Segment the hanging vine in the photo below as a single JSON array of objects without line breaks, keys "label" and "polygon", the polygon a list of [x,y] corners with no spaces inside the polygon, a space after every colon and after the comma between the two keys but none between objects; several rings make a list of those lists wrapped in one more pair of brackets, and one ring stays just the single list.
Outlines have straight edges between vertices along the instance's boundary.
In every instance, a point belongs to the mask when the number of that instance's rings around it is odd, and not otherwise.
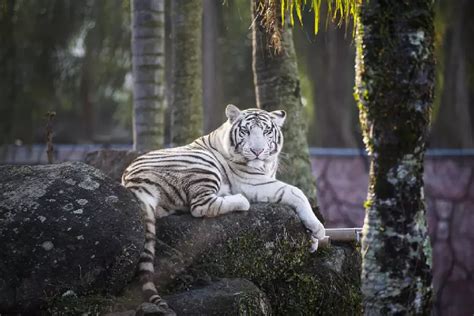
[{"label": "hanging vine", "polygon": [[[268,45],[274,49],[275,53],[279,54],[282,50],[281,43],[281,38],[286,19],[289,17],[290,26],[294,26],[296,18],[302,26],[303,24],[303,16],[302,12],[306,9],[313,11],[314,21],[314,34],[318,33],[319,29],[321,5],[324,0],[256,0],[256,11],[259,16],[258,20],[268,35]],[[357,9],[362,0],[326,0],[327,10],[327,18],[341,26],[344,22],[348,25],[352,19],[355,23],[357,19]]]}]

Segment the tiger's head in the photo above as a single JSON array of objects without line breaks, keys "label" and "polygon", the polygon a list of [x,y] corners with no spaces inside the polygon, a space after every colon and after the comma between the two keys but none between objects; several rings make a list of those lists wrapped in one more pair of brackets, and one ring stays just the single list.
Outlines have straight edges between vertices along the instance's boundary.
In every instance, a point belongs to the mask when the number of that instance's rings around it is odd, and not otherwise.
[{"label": "tiger's head", "polygon": [[226,109],[226,115],[230,126],[228,144],[228,151],[234,161],[242,163],[246,163],[250,165],[268,160],[277,156],[281,151],[283,144],[283,137],[281,128],[285,120],[286,115],[285,111],[281,110],[270,112],[264,110],[251,108],[242,111],[234,105],[229,104]]}]

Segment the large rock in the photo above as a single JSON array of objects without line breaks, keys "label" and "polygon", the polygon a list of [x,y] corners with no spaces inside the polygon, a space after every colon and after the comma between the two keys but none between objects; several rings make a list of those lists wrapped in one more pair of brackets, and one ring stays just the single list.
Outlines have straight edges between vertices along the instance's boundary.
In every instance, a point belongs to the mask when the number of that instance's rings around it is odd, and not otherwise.
[{"label": "large rock", "polygon": [[0,243],[2,247],[0,254],[0,313],[13,312],[35,312],[42,306],[49,305],[51,300],[64,295],[76,295],[98,293],[116,293],[122,289],[133,276],[144,241],[144,234],[138,205],[128,191],[96,169],[82,163],[63,163],[65,164],[34,166],[0,166]]},{"label": "large rock", "polygon": [[271,315],[271,308],[265,294],[250,281],[243,279],[220,279],[205,286],[197,287],[184,292],[165,297],[170,307],[180,316],[185,316],[204,315],[208,316],[215,315],[225,315],[229,316],[248,315],[258,316]]},{"label": "large rock", "polygon": [[[157,235],[156,282],[159,286],[160,294],[164,295],[178,315],[208,315],[212,312],[216,315],[251,315],[262,313],[263,308],[250,310],[240,307],[256,305],[237,303],[240,308],[231,313],[228,308],[230,303],[226,293],[235,293],[237,287],[228,285],[229,289],[215,284],[216,278],[247,279],[257,287],[249,286],[253,294],[248,297],[258,303],[261,291],[265,294],[268,310],[277,315],[360,315],[360,256],[356,245],[334,243],[330,249],[321,249],[315,254],[310,254],[308,235],[292,209],[283,205],[267,204],[252,205],[249,212],[235,213],[208,219],[194,218],[188,214],[170,216],[157,221]],[[97,302],[97,298],[71,300],[63,305],[70,311],[73,307],[77,314],[92,311],[113,312],[109,315],[132,315],[137,306],[142,304],[139,285],[129,287],[125,294],[110,301]],[[145,304],[149,312],[153,313],[153,309]]]},{"label": "large rock", "polygon": [[360,293],[359,288],[360,258],[359,253],[355,246],[350,244],[335,244],[329,249],[321,249],[315,254],[310,254],[308,234],[293,210],[287,206],[271,204],[252,205],[250,211],[229,214],[210,219],[194,218],[188,214],[171,216],[157,220],[157,235],[156,282],[159,286],[161,293],[171,293],[188,289],[197,282],[208,281],[214,277],[243,278],[250,280],[267,295],[274,313],[280,315],[302,314],[307,315],[319,315],[323,314],[342,315],[358,314],[360,310]]}]

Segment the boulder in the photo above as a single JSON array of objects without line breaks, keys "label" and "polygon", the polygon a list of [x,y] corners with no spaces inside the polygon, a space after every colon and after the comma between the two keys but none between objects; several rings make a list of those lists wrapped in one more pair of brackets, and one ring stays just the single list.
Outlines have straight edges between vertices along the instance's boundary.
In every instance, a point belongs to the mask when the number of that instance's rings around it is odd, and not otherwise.
[{"label": "boulder", "polygon": [[[310,244],[308,234],[292,209],[284,205],[268,204],[251,205],[250,211],[234,213],[208,219],[194,218],[188,214],[173,215],[157,221],[156,274],[155,280],[161,294],[178,315],[266,315],[270,312],[274,315],[359,315],[361,299],[360,288],[360,257],[357,245],[333,243],[330,249],[320,249],[314,255],[309,252]],[[100,305],[96,298],[80,298],[62,304],[70,310],[73,305],[78,314],[96,310],[113,315],[132,315],[139,305],[137,315],[160,315],[159,311],[148,304],[141,304],[140,286],[135,282],[120,296],[108,302],[105,298]]]},{"label": "boulder", "polygon": [[0,313],[18,312],[31,313],[47,307],[55,298],[62,297],[109,293],[116,294],[132,279],[144,241],[144,233],[138,204],[127,190],[96,169],[83,163],[76,162],[50,165],[28,166],[0,166],[0,243],[2,247],[0,254]]},{"label": "boulder", "polygon": [[273,204],[256,204],[247,212],[233,213],[214,218],[194,218],[188,214],[168,216],[157,221],[157,246],[155,266],[156,276],[155,282],[159,287],[160,293],[172,293],[189,289],[197,282],[207,282],[215,277],[248,279],[268,296],[272,311],[278,315],[306,314],[311,315],[327,314],[338,315],[358,314],[360,310],[360,256],[356,245],[333,243],[332,248],[319,250],[314,254],[309,253],[310,243],[308,234],[293,210],[288,206]]},{"label": "boulder", "polygon": [[205,286],[194,288],[184,292],[164,297],[172,309],[180,316],[206,315],[210,316],[215,315],[226,315],[230,316],[247,315],[271,315],[271,308],[265,294],[250,281],[243,279],[220,279]]},{"label": "boulder", "polygon": [[[250,315],[259,316],[272,315],[270,306],[265,294],[250,281],[243,279],[224,279],[217,279],[194,286],[188,290],[170,295],[164,297],[176,315],[183,316],[207,315],[205,316],[220,315],[236,316],[239,315]],[[107,309],[116,311],[105,314],[105,316],[157,316],[172,315],[167,311],[153,304],[147,303],[138,303],[139,307],[136,310],[132,309],[118,311],[117,306]],[[82,301],[82,308],[81,312],[93,310],[90,305],[86,308],[84,308],[86,302]],[[101,311],[106,311],[107,307]],[[133,305],[128,307],[133,308]]]},{"label": "boulder", "polygon": [[105,149],[102,150],[91,152],[86,155],[84,162],[102,171],[107,175],[116,181],[120,182],[122,174],[126,167],[136,158],[142,153],[130,150],[119,150]]}]

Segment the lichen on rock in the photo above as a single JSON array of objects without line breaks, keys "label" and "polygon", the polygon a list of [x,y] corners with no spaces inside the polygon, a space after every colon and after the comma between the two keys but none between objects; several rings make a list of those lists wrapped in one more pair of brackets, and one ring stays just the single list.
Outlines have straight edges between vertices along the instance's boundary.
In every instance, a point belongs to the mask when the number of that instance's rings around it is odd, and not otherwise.
[{"label": "lichen on rock", "polygon": [[[0,313],[30,313],[50,306],[51,301],[67,290],[73,291],[79,295],[90,294],[117,293],[132,279],[144,240],[144,234],[139,208],[132,196],[126,189],[103,175],[98,170],[82,163],[66,163],[46,166],[0,166],[0,192],[7,192],[0,195],[0,239],[2,247],[0,254]],[[105,197],[117,196],[116,203],[104,203]]]}]

